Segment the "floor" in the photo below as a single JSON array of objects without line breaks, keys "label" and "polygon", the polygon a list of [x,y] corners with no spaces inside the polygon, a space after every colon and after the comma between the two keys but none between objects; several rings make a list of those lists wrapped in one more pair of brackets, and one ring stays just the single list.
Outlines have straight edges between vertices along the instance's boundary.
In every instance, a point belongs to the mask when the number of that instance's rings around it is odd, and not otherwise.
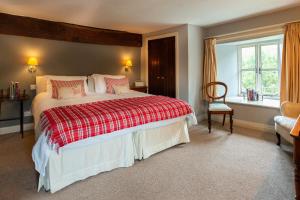
[{"label": "floor", "polygon": [[118,169],[98,175],[76,183],[54,194],[43,191],[36,193],[36,175],[31,158],[31,150],[34,143],[33,132],[27,132],[22,140],[19,134],[11,134],[0,136],[0,199],[19,200],[55,199],[59,200],[76,199],[94,199],[113,200],[118,199],[127,200],[169,200],[184,199],[219,200],[244,200],[248,199],[267,200],[278,200],[293,199],[294,194],[293,183],[292,147],[284,144],[281,149],[275,145],[275,136],[269,133],[264,133],[242,128],[234,128],[234,134],[230,135],[227,126],[225,129],[219,125],[214,124],[212,134],[208,134],[206,123],[190,129],[191,143],[174,147],[157,154],[143,161],[137,161],[133,167]]}]

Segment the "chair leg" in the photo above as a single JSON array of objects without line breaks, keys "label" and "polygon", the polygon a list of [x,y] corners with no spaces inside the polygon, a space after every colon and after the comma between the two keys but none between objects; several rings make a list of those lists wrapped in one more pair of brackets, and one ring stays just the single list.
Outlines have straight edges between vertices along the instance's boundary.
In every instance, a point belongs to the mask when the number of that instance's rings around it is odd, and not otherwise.
[{"label": "chair leg", "polygon": [[223,117],[223,121],[222,125],[224,126],[225,122],[226,114],[224,114]]},{"label": "chair leg", "polygon": [[209,133],[211,133],[211,115],[209,111],[208,113],[208,125]]},{"label": "chair leg", "polygon": [[230,113],[230,130],[232,134],[233,132],[233,113]]},{"label": "chair leg", "polygon": [[281,144],[281,138],[280,134],[276,132],[277,140],[277,145],[280,146]]}]

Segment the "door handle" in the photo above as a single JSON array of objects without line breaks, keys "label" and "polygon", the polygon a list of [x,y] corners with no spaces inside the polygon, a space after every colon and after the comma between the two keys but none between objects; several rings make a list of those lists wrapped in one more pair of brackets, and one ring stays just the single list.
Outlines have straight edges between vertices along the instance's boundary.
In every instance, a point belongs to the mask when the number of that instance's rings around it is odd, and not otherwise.
[{"label": "door handle", "polygon": [[155,77],[158,79],[160,79],[160,76]]}]

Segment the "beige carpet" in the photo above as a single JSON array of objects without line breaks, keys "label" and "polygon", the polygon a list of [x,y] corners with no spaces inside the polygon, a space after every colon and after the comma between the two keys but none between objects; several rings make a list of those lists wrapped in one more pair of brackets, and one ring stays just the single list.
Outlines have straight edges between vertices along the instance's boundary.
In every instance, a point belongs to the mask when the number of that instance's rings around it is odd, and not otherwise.
[{"label": "beige carpet", "polygon": [[191,143],[185,145],[177,146],[157,154],[143,161],[137,161],[133,167],[119,169],[97,175],[86,180],[78,182],[54,194],[43,192],[36,193],[36,178],[31,159],[31,149],[34,141],[32,132],[26,134],[24,140],[21,139],[19,134],[8,134],[0,137],[0,199],[18,200],[52,199],[58,199],[65,200],[69,199],[138,200],[171,200],[181,199],[224,200],[264,199],[277,200],[294,199],[291,146],[284,146],[280,149],[275,144],[275,137],[271,134],[244,129],[235,128],[234,134],[229,135],[227,130],[214,126],[213,133],[209,135],[205,124],[190,129]]}]

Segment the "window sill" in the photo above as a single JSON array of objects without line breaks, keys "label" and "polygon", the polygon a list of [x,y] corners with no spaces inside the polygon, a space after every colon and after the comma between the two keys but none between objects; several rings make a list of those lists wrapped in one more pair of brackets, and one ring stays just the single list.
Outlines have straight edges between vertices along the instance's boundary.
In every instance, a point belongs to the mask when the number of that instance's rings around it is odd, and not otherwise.
[{"label": "window sill", "polygon": [[226,99],[226,103],[235,104],[245,105],[250,106],[255,106],[260,107],[271,108],[280,109],[280,102],[279,100],[271,99],[265,99],[262,101],[247,101],[249,100],[242,98],[244,97],[227,97]]}]

